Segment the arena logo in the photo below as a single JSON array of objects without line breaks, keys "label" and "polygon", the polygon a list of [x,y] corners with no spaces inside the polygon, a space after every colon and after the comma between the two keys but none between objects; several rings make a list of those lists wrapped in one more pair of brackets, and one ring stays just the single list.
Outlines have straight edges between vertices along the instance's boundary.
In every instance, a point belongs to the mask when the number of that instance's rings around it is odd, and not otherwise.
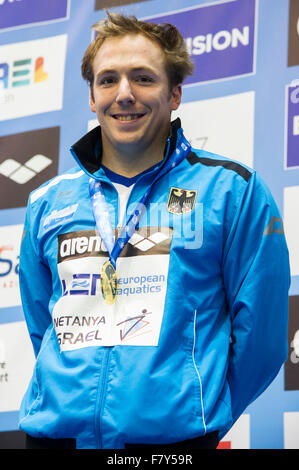
[{"label": "arena logo", "polygon": [[189,85],[242,76],[255,73],[256,21],[257,0],[232,0],[215,4],[199,6],[149,18],[143,18],[147,21],[152,21],[156,23],[172,23],[177,27],[183,36],[195,67],[193,76],[187,78],[184,84]]},{"label": "arena logo", "polygon": [[[63,239],[59,245],[59,259],[67,258],[74,256],[76,257],[81,255],[88,256],[94,256],[102,253],[103,256],[107,256],[108,251],[102,239],[97,235],[90,235],[86,233],[86,235],[72,238],[65,238],[61,236]],[[128,243],[144,253],[157,245],[169,239],[169,236],[159,231],[154,231],[148,238],[136,232],[133,234]]]},{"label": "arena logo", "polygon": [[289,9],[289,23],[288,46],[288,66],[299,65],[299,4],[298,0],[290,0]]},{"label": "arena logo", "polygon": [[[101,237],[93,230],[88,230],[84,231],[72,232],[58,235],[58,263],[72,259],[84,257],[107,257],[108,251]],[[121,252],[120,257],[137,256],[141,254],[169,254],[171,239],[172,239],[173,229],[169,227],[142,227],[135,231],[128,243]]]},{"label": "arena logo", "polygon": [[6,160],[0,164],[0,174],[1,174],[9,178],[15,182],[19,184],[24,184],[26,183],[52,163],[51,159],[43,155],[36,155],[31,158],[23,165],[15,160],[10,158]]},{"label": "arena logo", "polygon": [[290,346],[292,350],[290,357],[291,362],[295,364],[299,363],[299,327],[295,332],[293,340],[291,341]]},{"label": "arena logo", "polygon": [[56,21],[66,20],[69,16],[70,0],[52,0],[49,2],[46,0],[0,0],[0,30],[3,30],[12,28],[30,26],[35,24],[46,23]]},{"label": "arena logo", "polygon": [[289,313],[288,336],[288,342],[289,346],[288,351],[288,356],[287,360],[284,365],[285,385],[285,390],[299,390],[299,376],[298,372],[299,364],[299,323],[298,318],[299,300],[299,296],[297,295],[295,296],[290,296],[289,303]]},{"label": "arena logo", "polygon": [[64,73],[67,36],[62,35],[42,39],[0,46],[0,120],[6,120],[34,114],[56,110],[62,108]]},{"label": "arena logo", "polygon": [[73,257],[88,256],[98,256],[101,252],[103,256],[107,256],[108,252],[103,241],[98,234],[97,236],[94,231],[81,231],[79,232],[74,232],[67,234],[59,235],[59,248],[58,263],[64,260],[67,260]]},{"label": "arena logo", "polygon": [[58,162],[60,131],[60,127],[53,127],[0,137],[0,209],[7,209],[27,206],[28,194],[43,183],[57,175],[58,169]]}]

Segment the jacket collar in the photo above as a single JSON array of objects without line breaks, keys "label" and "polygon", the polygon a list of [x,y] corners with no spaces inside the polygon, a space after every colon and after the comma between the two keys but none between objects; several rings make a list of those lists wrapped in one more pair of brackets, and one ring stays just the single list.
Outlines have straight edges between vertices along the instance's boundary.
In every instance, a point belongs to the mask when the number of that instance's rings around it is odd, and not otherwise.
[{"label": "jacket collar", "polygon": [[[89,173],[92,174],[99,170],[101,163],[102,144],[101,127],[97,126],[85,135],[71,147],[71,153],[77,161],[79,165]],[[172,122],[171,121],[169,136],[165,145],[164,156],[166,156],[167,151],[167,157],[172,154],[176,146],[177,138],[177,132],[181,125],[181,120],[178,118]],[[169,142],[169,150],[168,147],[168,140]]]}]

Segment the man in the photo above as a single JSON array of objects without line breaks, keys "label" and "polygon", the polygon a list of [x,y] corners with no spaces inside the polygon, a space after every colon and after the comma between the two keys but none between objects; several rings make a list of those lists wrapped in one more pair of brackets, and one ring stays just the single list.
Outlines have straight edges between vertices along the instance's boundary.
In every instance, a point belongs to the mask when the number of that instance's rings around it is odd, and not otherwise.
[{"label": "man", "polygon": [[286,358],[289,273],[288,254],[279,213],[270,192],[255,171],[228,159],[190,147],[177,120],[171,123],[171,113],[180,106],[183,79],[193,71],[181,34],[172,26],[151,24],[119,15],[108,15],[108,19],[95,25],[97,36],[83,57],[82,72],[90,87],[90,105],[101,124],[77,142],[70,151],[79,165],[33,191],[29,199],[20,259],[20,282],[24,311],[37,359],[34,373],[21,407],[20,426],[28,435],[29,447],[123,448],[159,445],[186,448],[214,448],[244,410],[272,381]]}]

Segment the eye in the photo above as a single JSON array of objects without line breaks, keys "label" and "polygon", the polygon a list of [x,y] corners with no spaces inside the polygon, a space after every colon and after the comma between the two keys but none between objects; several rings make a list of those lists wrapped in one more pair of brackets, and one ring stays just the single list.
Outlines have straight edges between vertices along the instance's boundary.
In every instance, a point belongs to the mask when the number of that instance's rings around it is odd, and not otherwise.
[{"label": "eye", "polygon": [[117,82],[117,81],[116,77],[110,76],[103,76],[105,77],[100,77],[97,82],[98,82],[99,85],[104,86],[110,86]]},{"label": "eye", "polygon": [[145,85],[153,83],[153,81],[154,81],[152,77],[145,75],[140,75],[135,77],[135,81],[137,82]]}]

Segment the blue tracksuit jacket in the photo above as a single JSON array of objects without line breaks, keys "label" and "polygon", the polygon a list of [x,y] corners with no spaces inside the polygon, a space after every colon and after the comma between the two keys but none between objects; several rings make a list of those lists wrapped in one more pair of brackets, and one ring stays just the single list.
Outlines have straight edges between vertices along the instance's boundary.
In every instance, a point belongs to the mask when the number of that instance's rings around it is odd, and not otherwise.
[{"label": "blue tracksuit jacket", "polygon": [[[101,181],[107,202],[112,226],[116,237],[118,233],[118,193],[100,166],[101,139],[99,126],[80,140],[70,149],[78,164],[66,173],[56,177],[32,192],[29,198],[20,257],[20,284],[24,313],[36,356],[36,363],[31,381],[22,402],[20,413],[20,428],[34,437],[76,438],[77,448],[124,448],[126,443],[171,443],[193,438],[217,430],[221,438],[245,409],[273,380],[287,356],[288,291],[290,279],[288,253],[279,212],[267,187],[255,171],[236,162],[202,150],[192,149],[181,163],[159,179],[152,189],[146,208],[132,237],[117,259],[118,286],[116,303],[109,305],[103,299],[100,286],[101,267],[108,258],[107,250],[97,231],[88,191],[89,178],[94,177]],[[137,179],[127,202],[127,215],[132,211],[159,169],[159,165]],[[173,123],[167,158],[173,158],[180,124],[179,119]]]}]

